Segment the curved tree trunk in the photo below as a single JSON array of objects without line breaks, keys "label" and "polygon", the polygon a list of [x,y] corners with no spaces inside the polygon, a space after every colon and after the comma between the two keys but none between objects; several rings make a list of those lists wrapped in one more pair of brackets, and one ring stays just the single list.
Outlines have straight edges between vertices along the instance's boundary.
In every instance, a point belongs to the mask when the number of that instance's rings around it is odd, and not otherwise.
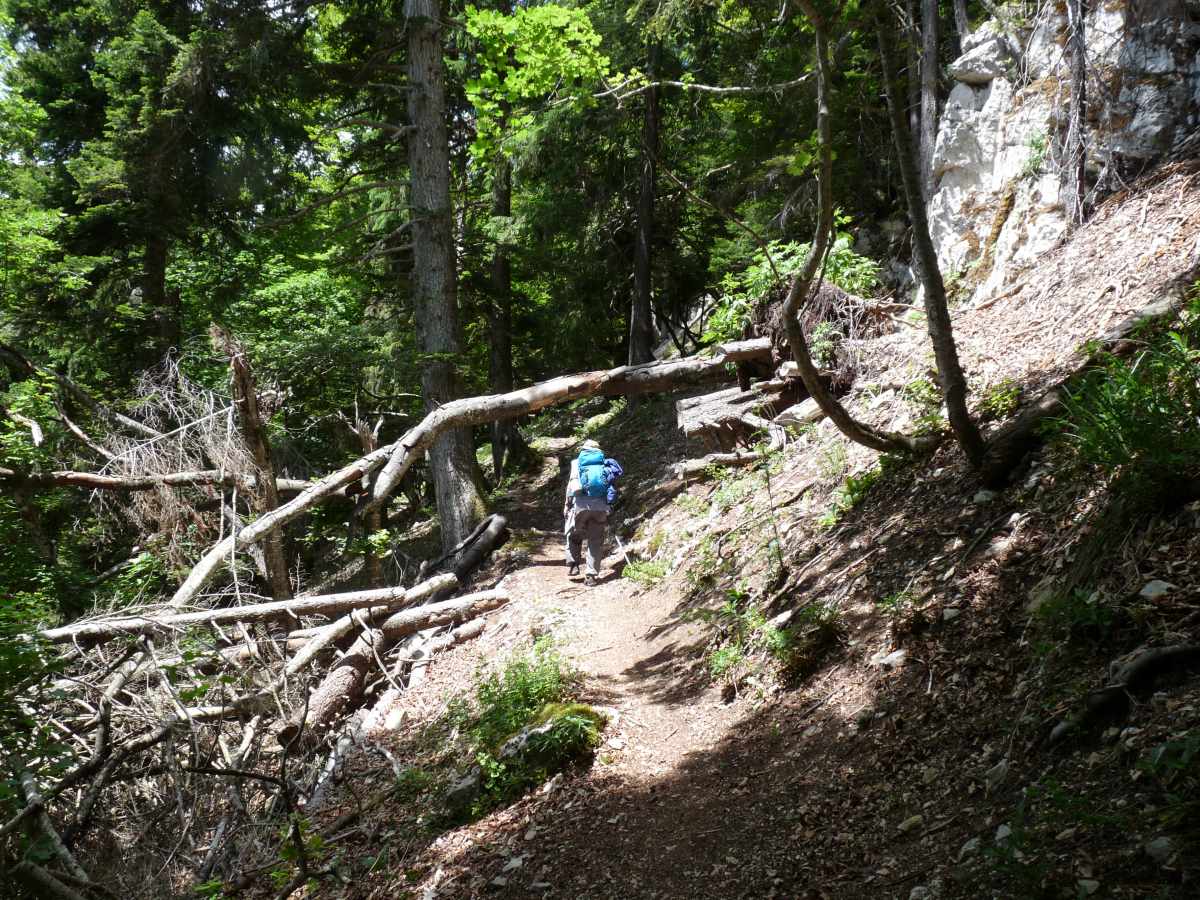
[{"label": "curved tree trunk", "polygon": [[969,462],[977,469],[982,463],[985,448],[980,433],[966,406],[967,387],[956,349],[943,282],[930,235],[919,173],[901,107],[894,47],[891,42],[891,30],[895,27],[881,5],[876,4],[874,15],[894,140],[913,231],[914,253],[925,292],[926,317],[950,424]]},{"label": "curved tree trunk", "polygon": [[[411,202],[413,251],[412,290],[419,351],[423,354],[422,392],[429,411],[459,396],[456,361],[461,352],[449,179],[450,159],[446,120],[441,11],[437,0],[405,0],[408,36],[409,114],[412,132],[407,143],[412,184]],[[465,537],[482,514],[484,504],[475,480],[475,463],[470,431],[457,429],[438,436],[429,453],[444,548],[453,547]]]},{"label": "curved tree trunk", "polygon": [[803,305],[807,300],[812,283],[824,261],[833,221],[832,180],[832,154],[828,96],[830,78],[828,56],[828,44],[825,23],[809,0],[799,0],[799,4],[813,27],[816,38],[817,90],[817,128],[819,148],[818,197],[818,221],[811,251],[803,269],[793,280],[784,303],[783,320],[789,344],[806,388],[822,410],[843,434],[853,441],[881,452],[904,452],[917,449],[915,442],[905,436],[881,431],[854,419],[823,383],[811,356],[799,317]]}]

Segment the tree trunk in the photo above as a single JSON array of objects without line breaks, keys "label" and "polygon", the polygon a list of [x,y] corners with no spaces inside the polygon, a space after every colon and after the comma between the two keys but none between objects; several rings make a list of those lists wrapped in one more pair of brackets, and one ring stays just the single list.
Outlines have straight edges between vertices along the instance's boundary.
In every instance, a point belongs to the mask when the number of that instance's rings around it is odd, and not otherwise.
[{"label": "tree trunk", "polygon": [[171,349],[179,346],[181,331],[179,295],[167,292],[166,275],[169,253],[169,241],[164,232],[158,230],[147,237],[143,257],[142,300],[152,316],[153,328],[151,337],[155,362],[160,361]]},{"label": "tree trunk", "polygon": [[354,610],[369,609],[380,612],[455,586],[458,582],[456,577],[442,575],[424,582],[419,586],[420,590],[395,587],[298,598],[289,600],[157,616],[131,616],[75,624],[47,630],[40,634],[44,639],[52,642],[105,640],[121,636],[164,633],[190,627],[239,622],[251,623],[264,621],[282,614],[295,621],[301,617],[340,615]]},{"label": "tree trunk", "polygon": [[[501,239],[496,245],[492,262],[491,285],[491,302],[489,306],[489,387],[493,393],[508,393],[514,386],[512,347],[512,309],[511,266],[507,247]],[[498,218],[511,218],[511,162],[502,151],[496,154],[493,173],[492,214]],[[495,422],[492,427],[492,455],[494,476],[498,484],[504,475],[505,462],[516,427],[512,422]]]},{"label": "tree trunk", "polygon": [[1087,111],[1085,9],[1083,0],[1066,0],[1069,29],[1068,40],[1068,52],[1071,62],[1070,113],[1062,172],[1064,202],[1070,222],[1074,225],[1082,224],[1086,216],[1086,115]]},{"label": "tree trunk", "polygon": [[[238,341],[217,326],[213,326],[212,335],[230,359],[232,395],[236,418],[245,443],[252,456],[256,471],[257,490],[252,496],[252,509],[260,517],[278,508],[279,501],[271,450],[260,408],[255,380],[245,351]],[[291,599],[292,593],[281,531],[277,530],[267,535],[262,542],[263,558],[272,598],[278,601]]]},{"label": "tree trunk", "polygon": [[[411,199],[413,253],[412,290],[419,351],[423,354],[422,389],[426,406],[430,411],[459,396],[456,360],[462,354],[457,303],[455,251],[452,236],[452,209],[449,186],[450,165],[443,66],[442,23],[438,0],[405,0],[408,36],[409,115],[412,132],[407,143],[412,184]],[[429,453],[444,548],[458,544],[482,515],[484,504],[476,483],[474,454],[470,431],[460,429],[441,434]]]},{"label": "tree trunk", "polygon": [[832,179],[832,154],[828,91],[830,80],[826,26],[810,0],[798,0],[814,31],[816,43],[817,89],[817,130],[819,149],[818,195],[818,221],[811,251],[802,270],[793,280],[785,299],[782,317],[790,346],[804,384],[809,393],[839,430],[851,440],[882,452],[904,452],[915,448],[912,442],[900,435],[882,432],[854,419],[821,381],[820,374],[812,359],[799,317],[803,305],[807,302],[810,288],[823,263],[833,222]]},{"label": "tree trunk", "polygon": [[921,128],[920,56],[919,49],[921,38],[916,0],[905,0],[906,17],[909,28],[905,43],[906,51],[906,82],[908,93],[908,106],[907,110],[911,134],[920,134]]},{"label": "tree trunk", "polygon": [[944,287],[931,238],[915,159],[899,101],[899,89],[894,50],[891,41],[892,23],[878,4],[875,9],[877,34],[895,146],[905,191],[913,233],[914,255],[917,259],[924,289],[928,329],[933,347],[950,424],[970,464],[977,469],[985,453],[982,437],[966,406],[967,388],[956,349]]},{"label": "tree trunk", "polygon": [[953,8],[955,24],[959,40],[960,53],[963,44],[970,35],[970,26],[966,3],[966,0],[953,0]]},{"label": "tree trunk", "polygon": [[938,56],[939,40],[938,0],[922,0],[922,44],[920,78],[921,96],[920,171],[921,197],[927,201],[932,192],[932,163],[938,124],[938,86],[939,64]]},{"label": "tree trunk", "polygon": [[[642,155],[634,261],[634,292],[631,305],[628,362],[632,365],[650,362],[653,358],[654,331],[652,317],[652,253],[656,183],[656,159],[658,154],[660,121],[658,89],[651,86],[644,94],[644,113],[642,135]],[[657,42],[650,48],[648,77],[653,81],[659,54]]]}]

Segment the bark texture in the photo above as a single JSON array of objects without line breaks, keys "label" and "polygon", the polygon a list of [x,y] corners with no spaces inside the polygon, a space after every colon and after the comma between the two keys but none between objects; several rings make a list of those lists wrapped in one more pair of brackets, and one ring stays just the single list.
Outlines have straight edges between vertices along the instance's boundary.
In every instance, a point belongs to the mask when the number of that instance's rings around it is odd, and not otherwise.
[{"label": "bark texture", "polygon": [[151,233],[147,238],[143,256],[142,301],[151,311],[153,332],[151,336],[155,358],[160,359],[180,343],[181,329],[179,296],[168,291],[166,284],[166,275],[169,253],[169,241],[164,232]]},{"label": "bark texture", "polygon": [[921,24],[922,44],[920,74],[921,104],[920,159],[920,195],[926,201],[932,192],[932,162],[937,133],[938,117],[939,31],[938,0],[922,0]]},{"label": "bark texture", "polygon": [[927,325],[934,352],[950,425],[969,462],[977,469],[981,464],[984,452],[982,437],[966,406],[967,385],[957,354],[944,286],[930,234],[922,188],[922,182],[901,107],[896,61],[891,36],[895,25],[880,3],[875,8],[875,22],[894,141],[912,226],[914,251],[924,289]]},{"label": "bark texture", "polygon": [[811,356],[800,320],[800,313],[824,259],[833,222],[832,179],[832,146],[828,92],[830,81],[826,24],[810,0],[799,0],[799,4],[813,28],[816,40],[817,96],[817,129],[819,148],[818,191],[818,221],[811,251],[802,270],[792,281],[783,305],[783,319],[789,345],[805,387],[831,421],[851,440],[882,452],[902,452],[915,449],[912,442],[900,435],[882,432],[854,419],[823,383]]},{"label": "bark texture", "polygon": [[1085,5],[1083,0],[1067,0],[1066,5],[1069,28],[1067,48],[1071,63],[1070,68],[1071,81],[1070,92],[1071,101],[1064,161],[1062,170],[1064,201],[1069,219],[1073,225],[1080,225],[1086,217],[1085,205],[1087,189],[1086,114],[1087,110]]},{"label": "bark texture", "polygon": [[[164,633],[194,626],[239,622],[253,623],[284,615],[296,618],[303,616],[340,614],[359,609],[374,609],[382,611],[411,602],[415,598],[414,590],[401,587],[377,589],[307,597],[297,599],[157,616],[135,616],[81,623],[43,631],[40,636],[52,642],[107,639],[123,635]],[[443,588],[453,586],[458,580],[450,576],[438,576],[444,581]]]},{"label": "bark texture", "polygon": [[[438,0],[405,0],[408,40],[408,108],[412,133],[407,142],[411,180],[413,263],[411,282],[419,349],[424,356],[422,367],[422,392],[429,411],[459,396],[456,360],[462,351],[457,303],[456,268],[450,188],[450,163],[443,64],[443,25]],[[443,544],[447,548],[459,543],[482,515],[483,501],[476,484],[473,447],[469,430],[452,430],[438,436],[429,451]]]}]

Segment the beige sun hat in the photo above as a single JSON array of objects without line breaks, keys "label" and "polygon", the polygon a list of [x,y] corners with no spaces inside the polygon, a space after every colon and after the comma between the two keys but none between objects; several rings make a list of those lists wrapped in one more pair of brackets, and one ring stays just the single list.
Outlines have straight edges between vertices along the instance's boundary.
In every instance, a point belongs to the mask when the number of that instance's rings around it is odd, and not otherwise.
[{"label": "beige sun hat", "polygon": [[601,449],[599,444],[595,440],[591,439],[587,439],[581,444],[581,449],[588,449],[597,450]]}]

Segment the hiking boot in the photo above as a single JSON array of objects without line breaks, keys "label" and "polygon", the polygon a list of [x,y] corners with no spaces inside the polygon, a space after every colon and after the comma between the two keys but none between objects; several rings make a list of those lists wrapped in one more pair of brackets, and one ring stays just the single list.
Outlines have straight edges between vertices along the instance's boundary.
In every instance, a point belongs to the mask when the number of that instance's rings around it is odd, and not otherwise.
[{"label": "hiking boot", "polygon": [[578,563],[570,563],[568,570],[568,577],[575,577],[579,575],[580,567]]},{"label": "hiking boot", "polygon": [[584,585],[587,587],[594,587],[597,583],[597,578],[596,574],[590,573],[586,573],[584,580]]}]

